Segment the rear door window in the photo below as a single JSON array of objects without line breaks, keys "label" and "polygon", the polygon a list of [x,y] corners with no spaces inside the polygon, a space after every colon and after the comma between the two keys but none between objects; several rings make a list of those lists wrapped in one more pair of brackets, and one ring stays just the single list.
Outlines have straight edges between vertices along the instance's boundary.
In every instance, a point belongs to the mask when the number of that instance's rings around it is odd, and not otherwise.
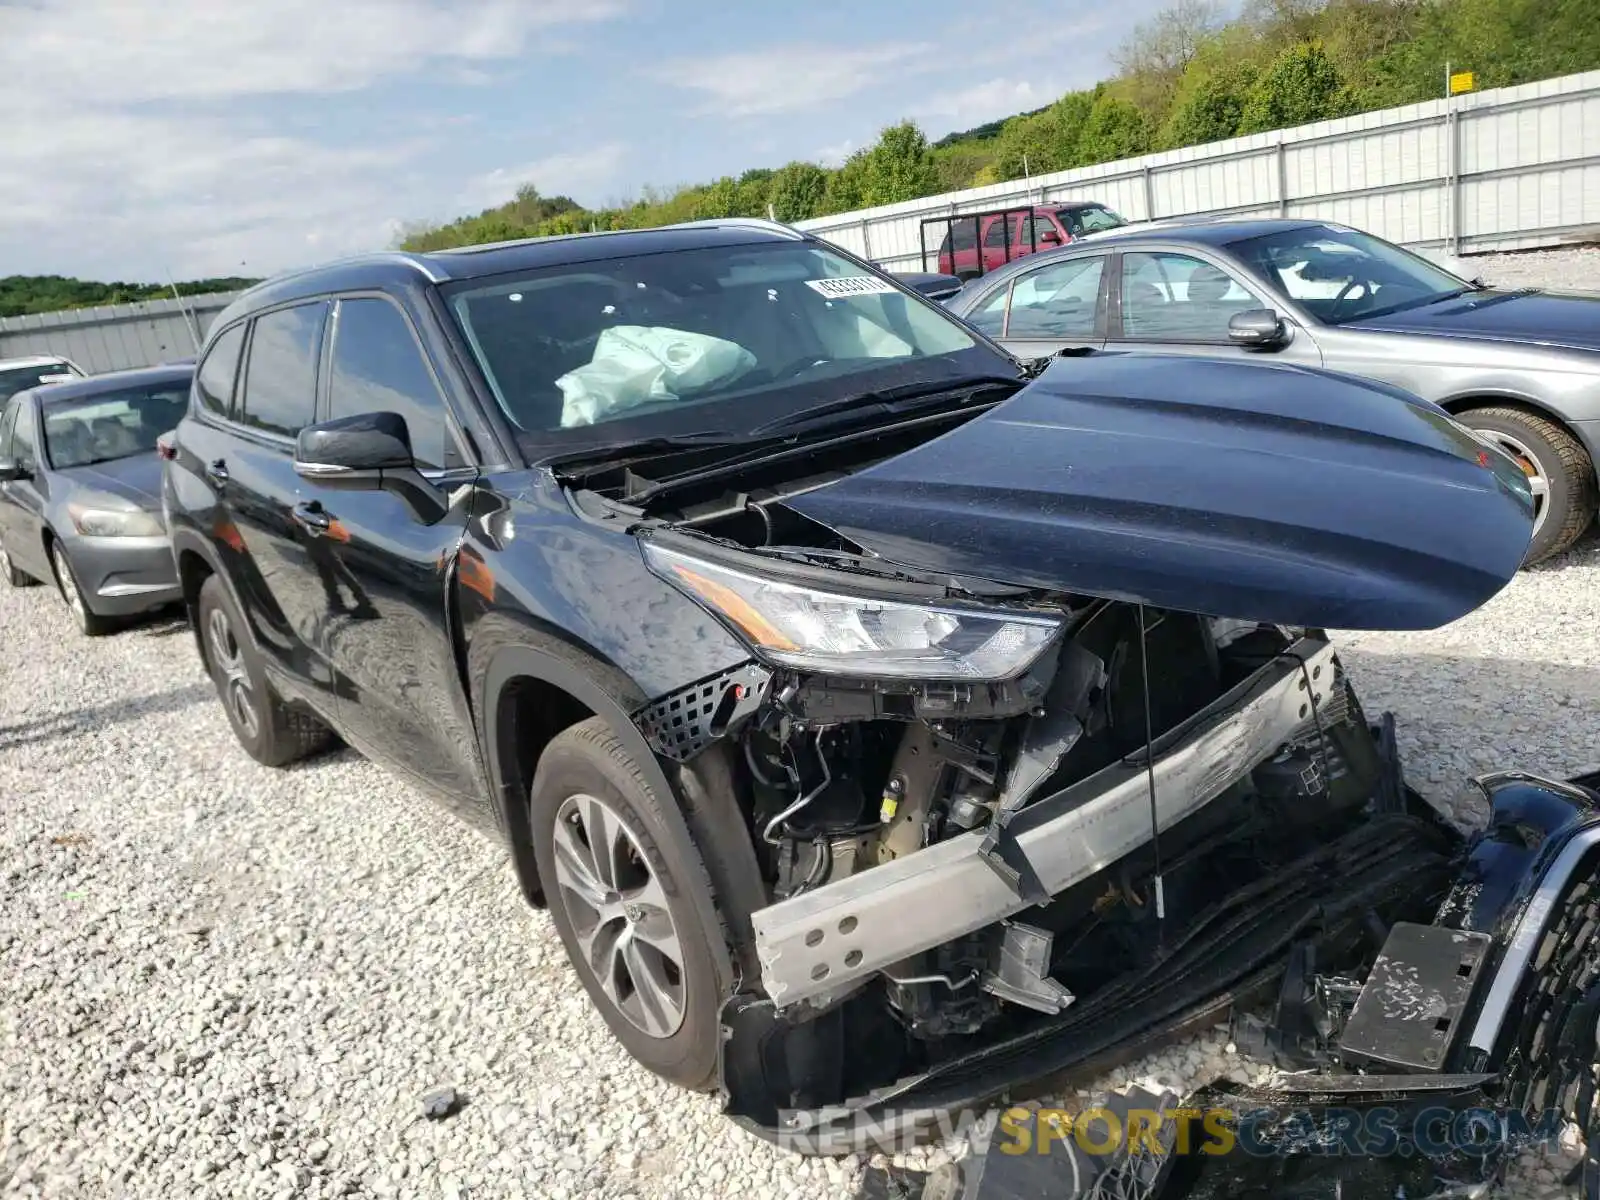
[{"label": "rear door window", "polygon": [[230,413],[238,365],[243,345],[245,325],[240,323],[220,334],[207,354],[197,373],[198,389],[201,405],[207,411],[225,419]]},{"label": "rear door window", "polygon": [[1053,264],[1029,273],[1018,279],[1013,286],[1006,337],[1048,339],[1088,337],[1096,332],[1097,304],[1106,258],[1102,255]]},{"label": "rear door window", "polygon": [[247,426],[290,438],[315,420],[317,393],[317,368],[328,303],[320,301],[269,312],[253,321],[243,394],[236,418]]}]

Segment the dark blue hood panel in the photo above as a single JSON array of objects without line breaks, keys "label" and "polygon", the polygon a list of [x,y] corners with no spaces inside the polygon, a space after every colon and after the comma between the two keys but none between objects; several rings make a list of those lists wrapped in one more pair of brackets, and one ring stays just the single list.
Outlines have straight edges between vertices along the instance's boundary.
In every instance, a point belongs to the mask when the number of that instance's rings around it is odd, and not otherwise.
[{"label": "dark blue hood panel", "polygon": [[1143,602],[1153,606],[1282,624],[1351,629],[1435,628],[1480,607],[1515,575],[1530,543],[1532,508],[1525,478],[1508,458],[1479,444],[1435,408],[1383,385],[1291,366],[1115,353],[1057,360],[1036,382],[980,417],[918,448],[788,502],[892,563],[1050,590]]},{"label": "dark blue hood panel", "polygon": [[1589,350],[1600,350],[1600,296],[1538,291],[1512,292],[1492,290],[1467,294],[1457,299],[1345,324],[1348,329],[1479,338],[1534,343]]}]

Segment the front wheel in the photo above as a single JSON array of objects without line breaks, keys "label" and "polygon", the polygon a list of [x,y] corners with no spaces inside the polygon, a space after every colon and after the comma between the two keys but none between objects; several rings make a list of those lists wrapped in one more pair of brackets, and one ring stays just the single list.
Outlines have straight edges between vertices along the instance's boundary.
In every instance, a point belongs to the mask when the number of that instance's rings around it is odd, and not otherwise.
[{"label": "front wheel", "polygon": [[639,1063],[671,1082],[694,1090],[711,1087],[717,1078],[720,1003],[730,988],[713,951],[722,929],[707,928],[700,915],[713,892],[702,856],[665,818],[662,805],[672,798],[656,796],[633,758],[601,718],[591,718],[556,736],[540,757],[529,799],[533,847],[555,927],[582,983],[615,1037]]},{"label": "front wheel", "polygon": [[1513,457],[1527,474],[1535,505],[1533,536],[1523,565],[1532,565],[1567,550],[1587,529],[1596,511],[1594,464],[1580,443],[1560,425],[1525,410],[1506,406],[1463,411],[1456,419]]},{"label": "front wheel", "polygon": [[110,632],[113,626],[111,621],[95,613],[90,609],[62,544],[59,540],[53,540],[50,547],[52,564],[59,589],[81,633],[90,637],[102,636]]}]

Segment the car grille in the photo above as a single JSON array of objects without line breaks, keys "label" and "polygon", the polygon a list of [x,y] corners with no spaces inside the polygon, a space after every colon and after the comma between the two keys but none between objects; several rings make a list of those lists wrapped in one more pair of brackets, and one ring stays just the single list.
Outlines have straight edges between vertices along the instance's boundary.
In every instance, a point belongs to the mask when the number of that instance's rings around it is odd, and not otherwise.
[{"label": "car grille", "polygon": [[1586,1132],[1592,1147],[1600,1135],[1600,1113],[1596,1107],[1597,1025],[1600,1017],[1600,853],[1599,846],[1582,861],[1573,883],[1552,908],[1550,920],[1529,964],[1530,977],[1521,993],[1523,1002],[1512,1007],[1515,1023],[1504,1069],[1510,1105],[1536,1118],[1555,1109]]}]

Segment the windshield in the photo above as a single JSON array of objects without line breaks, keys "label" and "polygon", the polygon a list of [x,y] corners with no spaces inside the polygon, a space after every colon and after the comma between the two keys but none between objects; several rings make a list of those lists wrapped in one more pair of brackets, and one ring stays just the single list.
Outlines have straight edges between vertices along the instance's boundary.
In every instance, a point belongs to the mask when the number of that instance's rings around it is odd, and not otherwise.
[{"label": "windshield", "polygon": [[1232,243],[1229,249],[1253,273],[1297,302],[1320,321],[1335,324],[1391,313],[1460,294],[1474,286],[1415,254],[1365,233],[1339,226],[1325,225],[1286,231]]},{"label": "windshield", "polygon": [[786,242],[700,249],[579,263],[464,284],[448,293],[451,311],[503,410],[534,442],[563,446],[694,431],[738,433],[800,409],[881,388],[1019,371],[1018,364],[979,341],[945,312],[816,244]]},{"label": "windshield", "polygon": [[0,369],[0,404],[18,392],[38,386],[55,376],[70,375],[77,378],[77,373],[67,364],[63,362],[34,365],[23,368],[12,368]]},{"label": "windshield", "polygon": [[1074,233],[1090,234],[1120,227],[1126,224],[1125,218],[1100,204],[1061,211],[1060,215],[1074,227]]},{"label": "windshield", "polygon": [[49,461],[58,471],[155,451],[158,436],[176,427],[187,409],[190,388],[181,381],[74,399],[48,402],[44,409],[44,442]]}]

